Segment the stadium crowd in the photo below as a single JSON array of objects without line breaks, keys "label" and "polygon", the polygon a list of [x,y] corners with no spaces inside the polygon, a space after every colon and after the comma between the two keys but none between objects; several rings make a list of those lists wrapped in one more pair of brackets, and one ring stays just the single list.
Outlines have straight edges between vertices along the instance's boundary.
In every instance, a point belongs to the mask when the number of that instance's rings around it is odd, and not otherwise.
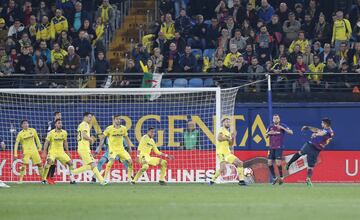
[{"label": "stadium crowd", "polygon": [[[104,42],[105,35],[107,30],[114,30],[115,10],[112,5],[121,1],[97,0],[76,1],[72,0],[41,1],[29,0],[0,0],[0,77],[19,74],[25,74],[30,75],[39,74],[62,73],[68,74],[91,73],[108,73],[110,69],[109,63],[104,57],[106,50],[106,46]],[[58,87],[57,83],[51,83],[49,87]],[[39,86],[44,82],[40,80],[35,86]]]},{"label": "stadium crowd", "polygon": [[[141,71],[139,64],[140,60],[158,72],[204,72],[217,73],[221,72],[244,73],[262,73],[269,72],[274,74],[274,83],[276,87],[282,87],[295,91],[299,89],[303,91],[310,91],[310,87],[325,88],[351,88],[359,84],[360,77],[356,75],[348,75],[340,73],[360,73],[359,57],[360,53],[360,1],[300,0],[206,0],[162,0],[160,3],[161,17],[150,34],[145,36],[142,41],[132,52],[132,59],[128,60],[129,65],[125,72],[129,73]],[[253,81],[264,77],[254,74],[241,79]],[[306,73],[323,73],[339,73],[327,75],[313,74],[306,75]],[[293,75],[287,75],[283,73],[293,73]]]}]

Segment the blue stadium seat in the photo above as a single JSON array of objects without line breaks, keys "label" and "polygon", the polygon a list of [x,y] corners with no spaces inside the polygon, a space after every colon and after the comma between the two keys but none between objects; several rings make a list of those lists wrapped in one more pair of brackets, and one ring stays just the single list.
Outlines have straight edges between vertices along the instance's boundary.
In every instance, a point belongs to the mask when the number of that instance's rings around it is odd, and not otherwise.
[{"label": "blue stadium seat", "polygon": [[173,87],[173,83],[171,79],[162,79],[161,84],[161,88],[169,88]]},{"label": "blue stadium seat", "polygon": [[194,56],[195,56],[197,60],[202,59],[203,54],[201,49],[192,49],[192,52]]},{"label": "blue stadium seat", "polygon": [[183,88],[188,87],[188,81],[186,79],[182,78],[177,78],[179,79],[175,79],[173,86],[175,88]]},{"label": "blue stadium seat", "polygon": [[200,78],[193,78],[189,80],[189,87],[195,88],[198,87],[204,87],[204,83],[202,79]]},{"label": "blue stadium seat", "polygon": [[209,59],[210,60],[211,60],[215,52],[215,49],[205,49],[203,55],[203,57],[208,57]]},{"label": "blue stadium seat", "polygon": [[204,80],[204,87],[213,87],[215,85],[213,79],[212,78],[208,78]]}]

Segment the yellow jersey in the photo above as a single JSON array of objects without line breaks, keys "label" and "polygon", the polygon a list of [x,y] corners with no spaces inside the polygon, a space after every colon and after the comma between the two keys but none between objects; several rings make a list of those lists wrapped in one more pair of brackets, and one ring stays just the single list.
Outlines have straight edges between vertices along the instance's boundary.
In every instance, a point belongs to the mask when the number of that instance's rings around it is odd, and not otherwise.
[{"label": "yellow jersey", "polygon": [[157,147],[155,142],[153,138],[152,138],[146,134],[141,139],[138,147],[139,155],[144,156],[149,156],[152,150],[155,154],[159,155],[163,154],[162,153]]},{"label": "yellow jersey", "polygon": [[[323,71],[326,65],[323,63],[319,63],[319,64],[315,66],[315,64],[311,64],[309,65],[309,69],[311,73],[323,73]],[[308,77],[309,80],[318,81],[320,81],[322,79],[322,75],[318,74],[309,74]]]},{"label": "yellow jersey", "polygon": [[56,50],[51,50],[51,63],[58,62],[59,65],[63,65],[64,59],[67,54],[68,54],[65,50],[61,49],[60,50],[59,52],[54,51]]},{"label": "yellow jersey", "polygon": [[[228,141],[218,141],[216,145],[216,154],[225,154],[223,155],[231,154],[230,147],[230,145]],[[231,134],[229,130],[224,127],[221,127],[219,133],[228,138],[231,138]]]},{"label": "yellow jersey", "polygon": [[124,142],[124,137],[128,137],[128,133],[126,127],[121,125],[117,128],[116,129],[114,125],[111,125],[106,128],[103,134],[104,134],[104,136],[108,137],[108,140],[109,152],[125,150],[124,147],[123,140]]},{"label": "yellow jersey", "polygon": [[344,41],[349,40],[351,36],[352,32],[351,24],[350,24],[349,20],[345,19],[341,19],[343,20],[336,20],[334,23],[333,28],[332,41],[330,42],[334,43],[336,41],[334,40]]},{"label": "yellow jersey", "polygon": [[21,130],[18,134],[16,138],[15,147],[15,156],[17,156],[17,151],[19,143],[21,144],[23,151],[24,155],[25,154],[39,150],[40,152],[41,148],[41,145],[40,140],[36,131],[34,128],[29,128],[25,130]]},{"label": "yellow jersey", "polygon": [[67,19],[63,16],[60,16],[59,18],[55,16],[51,20],[51,38],[54,39],[56,38],[56,34],[60,34],[63,31],[68,31],[68,23]]},{"label": "yellow jersey", "polygon": [[91,127],[90,126],[87,122],[83,121],[83,122],[79,124],[77,131],[78,132],[77,136],[78,146],[78,150],[90,150],[90,142],[87,140],[83,139],[82,134],[83,131],[85,131],[87,136],[91,137],[90,136],[90,131]]},{"label": "yellow jersey", "polygon": [[55,128],[48,133],[46,140],[49,141],[50,145],[50,146],[48,151],[64,152],[64,143],[67,139],[67,132],[64,130],[58,131],[57,132]]}]

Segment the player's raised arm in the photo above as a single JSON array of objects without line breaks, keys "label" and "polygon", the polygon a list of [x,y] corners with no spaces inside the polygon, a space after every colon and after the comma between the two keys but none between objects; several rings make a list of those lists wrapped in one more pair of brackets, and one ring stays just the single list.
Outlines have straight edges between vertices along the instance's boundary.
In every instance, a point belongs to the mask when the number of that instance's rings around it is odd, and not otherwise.
[{"label": "player's raised arm", "polygon": [[306,130],[310,130],[312,132],[318,132],[320,129],[310,126],[303,126],[301,130],[302,131]]}]

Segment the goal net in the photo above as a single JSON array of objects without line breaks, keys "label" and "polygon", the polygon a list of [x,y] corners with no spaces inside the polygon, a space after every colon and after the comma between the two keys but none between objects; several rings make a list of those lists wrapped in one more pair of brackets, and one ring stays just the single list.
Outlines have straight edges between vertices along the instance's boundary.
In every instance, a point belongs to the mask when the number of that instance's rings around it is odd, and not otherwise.
[{"label": "goal net", "polygon": [[[0,90],[0,136],[6,144],[6,149],[0,151],[0,179],[9,182],[19,180],[19,169],[22,163],[21,146],[20,144],[18,160],[13,158],[13,148],[17,134],[20,130],[20,120],[28,119],[31,127],[36,129],[43,144],[48,131],[49,125],[54,119],[54,112],[62,112],[63,129],[67,131],[71,157],[75,167],[81,166],[81,161],[77,154],[76,129],[83,119],[83,112],[91,112],[94,116],[92,124],[91,134],[96,137],[108,126],[112,124],[112,116],[121,115],[123,125],[128,128],[129,137],[135,146],[131,155],[133,160],[136,161],[137,154],[136,150],[140,139],[146,132],[148,127],[156,127],[155,140],[161,151],[174,156],[175,160],[169,161],[166,179],[169,182],[205,182],[212,176],[217,165],[215,151],[216,131],[220,126],[221,115],[233,116],[234,112],[235,99],[238,88],[223,90],[219,88],[163,88],[159,89],[16,89]],[[110,173],[110,182],[125,182],[127,174],[124,165],[116,161]],[[37,167],[30,163],[26,170],[24,181],[40,181]],[[66,175],[68,169],[56,161],[55,180],[61,182],[70,181]],[[159,167],[151,167],[139,180],[153,182],[158,181]],[[76,181],[81,182],[91,181],[92,173],[88,172],[75,176]],[[135,163],[134,173],[140,168],[140,164]],[[99,139],[97,137],[97,142],[92,146],[92,150],[96,149]],[[95,158],[100,159],[105,149]]]}]

